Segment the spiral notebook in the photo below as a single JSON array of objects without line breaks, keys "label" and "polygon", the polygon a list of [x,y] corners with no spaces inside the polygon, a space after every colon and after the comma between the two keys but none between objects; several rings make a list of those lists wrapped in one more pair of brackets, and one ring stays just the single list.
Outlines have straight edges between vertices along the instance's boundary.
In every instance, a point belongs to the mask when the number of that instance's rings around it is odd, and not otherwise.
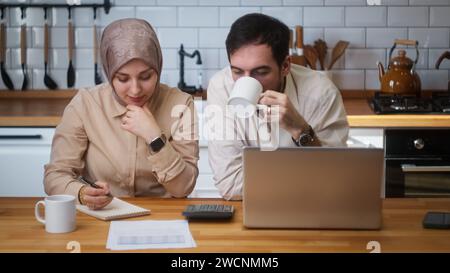
[{"label": "spiral notebook", "polygon": [[134,217],[148,215],[152,212],[150,210],[139,207],[117,198],[114,198],[107,206],[100,210],[90,210],[87,206],[81,205],[77,205],[77,209],[82,212],[89,215],[105,221]]}]

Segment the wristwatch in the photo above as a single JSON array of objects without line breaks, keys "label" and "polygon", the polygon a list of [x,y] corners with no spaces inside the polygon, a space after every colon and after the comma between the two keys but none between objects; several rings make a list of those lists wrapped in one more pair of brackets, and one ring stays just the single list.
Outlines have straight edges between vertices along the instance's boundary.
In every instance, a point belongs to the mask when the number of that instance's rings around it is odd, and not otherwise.
[{"label": "wristwatch", "polygon": [[148,146],[150,151],[150,155],[151,153],[152,155],[158,153],[164,146],[166,142],[166,137],[163,132],[160,137],[156,137],[156,138],[152,140]]},{"label": "wristwatch", "polygon": [[303,146],[307,146],[307,144],[313,142],[314,140],[315,134],[311,126],[309,125],[308,124],[308,128],[301,133],[298,139],[296,139],[292,138],[292,139],[296,145],[300,147]]}]

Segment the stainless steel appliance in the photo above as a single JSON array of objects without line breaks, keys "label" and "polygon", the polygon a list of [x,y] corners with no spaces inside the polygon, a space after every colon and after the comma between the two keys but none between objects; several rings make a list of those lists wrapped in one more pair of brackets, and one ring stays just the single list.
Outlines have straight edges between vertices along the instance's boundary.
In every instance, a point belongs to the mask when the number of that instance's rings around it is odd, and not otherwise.
[{"label": "stainless steel appliance", "polygon": [[446,128],[438,129],[434,128],[428,129],[414,129],[385,129],[385,197],[425,197],[450,196],[450,128]]}]

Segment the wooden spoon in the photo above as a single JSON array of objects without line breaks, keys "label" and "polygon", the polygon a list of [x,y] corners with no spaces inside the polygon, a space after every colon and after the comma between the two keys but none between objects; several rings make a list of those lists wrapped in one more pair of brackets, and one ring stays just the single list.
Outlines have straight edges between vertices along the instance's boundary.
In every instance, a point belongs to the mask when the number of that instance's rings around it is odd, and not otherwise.
[{"label": "wooden spoon", "polygon": [[327,52],[328,47],[327,46],[326,42],[321,39],[319,39],[314,42],[314,47],[316,50],[318,54],[319,63],[321,68],[321,70],[325,70],[325,67],[324,62]]},{"label": "wooden spoon", "polygon": [[331,69],[338,59],[342,56],[349,44],[349,42],[340,40],[333,49],[332,53],[331,62],[328,67],[328,70],[332,70]]},{"label": "wooden spoon", "polygon": [[316,65],[318,57],[318,54],[315,48],[310,45],[305,45],[304,48],[304,54],[307,61],[311,69],[316,69]]}]

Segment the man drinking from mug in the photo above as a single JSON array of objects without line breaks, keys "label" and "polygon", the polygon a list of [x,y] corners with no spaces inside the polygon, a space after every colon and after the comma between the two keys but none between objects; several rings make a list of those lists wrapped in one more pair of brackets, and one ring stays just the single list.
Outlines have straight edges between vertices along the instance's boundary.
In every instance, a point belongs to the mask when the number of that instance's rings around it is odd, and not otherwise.
[{"label": "man drinking from mug", "polygon": [[[226,115],[227,102],[235,81],[244,76],[249,76],[258,80],[263,85],[263,92],[260,97],[259,104],[276,107],[278,110],[277,121],[280,127],[278,143],[278,147],[323,146],[345,146],[348,134],[348,124],[341,96],[339,91],[329,78],[319,72],[300,66],[291,63],[289,53],[289,30],[287,26],[275,18],[261,14],[247,14],[234,22],[226,39],[226,47],[230,66],[225,68],[214,75],[208,85],[208,107],[219,109],[218,113]],[[224,198],[237,200],[242,198],[243,175],[242,170],[242,155],[244,146],[260,146],[258,140],[250,139],[248,133],[241,128],[246,128],[245,119],[239,121],[225,122],[224,126],[215,125],[215,135],[227,136],[231,130],[239,137],[230,139],[209,138],[208,148],[209,152],[209,162],[213,171],[215,184]],[[224,130],[223,134],[216,130]]]}]

